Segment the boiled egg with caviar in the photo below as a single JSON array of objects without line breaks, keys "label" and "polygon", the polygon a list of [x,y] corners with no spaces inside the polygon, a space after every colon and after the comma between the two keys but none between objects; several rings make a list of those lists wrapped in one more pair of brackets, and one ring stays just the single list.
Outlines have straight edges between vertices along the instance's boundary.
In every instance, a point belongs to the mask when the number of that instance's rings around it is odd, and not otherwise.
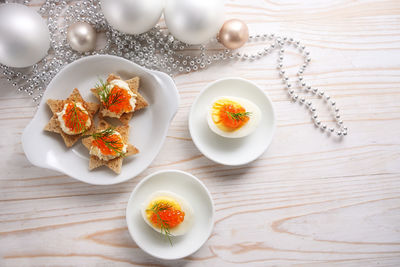
[{"label": "boiled egg with caviar", "polygon": [[240,138],[248,135],[255,131],[261,118],[261,111],[254,103],[246,99],[232,96],[223,96],[213,100],[207,116],[208,125],[213,132],[221,136],[229,138]]},{"label": "boiled egg with caviar", "polygon": [[185,199],[178,195],[169,191],[157,191],[150,195],[148,199],[142,204],[141,212],[144,220],[148,225],[156,231],[164,235],[178,236],[183,235],[189,231],[194,221],[194,215],[193,210],[189,203]]}]

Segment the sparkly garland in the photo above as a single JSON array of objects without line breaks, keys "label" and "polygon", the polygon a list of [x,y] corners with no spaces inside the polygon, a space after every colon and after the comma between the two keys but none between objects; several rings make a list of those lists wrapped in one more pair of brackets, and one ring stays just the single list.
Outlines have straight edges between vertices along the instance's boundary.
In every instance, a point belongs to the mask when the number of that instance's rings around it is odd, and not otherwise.
[{"label": "sparkly garland", "polygon": [[[139,35],[124,34],[112,28],[106,21],[102,13],[99,0],[76,1],[46,0],[38,11],[40,15],[47,18],[47,22],[50,33],[50,46],[49,55],[31,67],[23,69],[13,68],[0,64],[3,74],[12,85],[20,92],[24,92],[33,97],[33,101],[39,103],[45,89],[54,76],[66,65],[80,58],[91,55],[106,54],[119,56],[125,58],[145,67],[162,71],[172,76],[178,73],[188,73],[202,69],[217,61],[232,59],[255,60],[270,54],[275,51],[279,51],[277,66],[280,76],[287,91],[293,102],[297,102],[309,109],[314,124],[323,132],[334,133],[338,136],[347,135],[347,130],[342,121],[335,101],[322,91],[306,84],[302,75],[311,60],[308,52],[301,43],[290,38],[277,36],[273,34],[254,35],[249,37],[249,41],[267,41],[271,44],[254,54],[248,54],[224,49],[218,43],[215,37],[208,45],[219,46],[218,52],[211,55],[205,45],[191,46],[177,40],[165,30],[161,29],[158,25],[149,31]],[[307,101],[304,97],[299,97],[295,92],[283,68],[284,47],[295,47],[304,58],[304,62],[297,73],[297,82],[298,88],[324,99],[332,111],[337,130],[321,122],[311,101]],[[92,25],[98,34],[104,32],[106,39],[105,47],[92,52],[80,53],[72,50],[67,41],[67,30],[70,25],[79,21],[83,21]],[[184,54],[189,48],[197,50],[199,55],[192,55]],[[24,1],[27,6],[30,1]],[[61,15],[65,19],[60,19]]]}]

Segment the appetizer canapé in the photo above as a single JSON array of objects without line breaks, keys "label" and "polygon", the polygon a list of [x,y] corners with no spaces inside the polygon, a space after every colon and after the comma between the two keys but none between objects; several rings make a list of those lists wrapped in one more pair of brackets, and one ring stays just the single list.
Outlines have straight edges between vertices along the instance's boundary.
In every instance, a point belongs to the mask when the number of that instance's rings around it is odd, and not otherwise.
[{"label": "appetizer canap\u00e9", "polygon": [[100,83],[96,85],[96,88],[91,89],[91,90],[99,100],[101,104],[99,116],[106,117],[118,118],[123,124],[127,124],[132,117],[134,112],[148,106],[148,104],[138,91],[139,87],[139,77],[135,77],[129,80],[125,81],[118,76],[110,74],[106,82],[100,81]]},{"label": "appetizer canap\u00e9", "polygon": [[224,97],[221,97],[213,101],[207,117],[208,125],[212,131],[221,136],[231,138],[237,138],[246,136],[252,133],[257,127],[260,119],[261,113],[260,109],[253,103],[246,99],[235,97],[228,96]]},{"label": "appetizer canap\u00e9", "polygon": [[69,135],[75,135],[80,134],[87,131],[90,127],[92,125],[92,121],[90,117],[88,112],[81,102],[72,101],[65,104],[62,111],[56,113],[58,117],[59,124],[63,132]]},{"label": "appetizer canap\u00e9", "polygon": [[100,105],[84,101],[80,94],[80,92],[75,88],[69,97],[64,100],[47,99],[47,103],[53,114],[53,116],[45,127],[44,130],[57,133],[61,135],[67,147],[70,147],[84,135],[90,133],[94,127],[93,118]]},{"label": "appetizer canap\u00e9", "polygon": [[104,165],[108,167],[116,173],[120,173],[124,157],[139,153],[139,150],[131,144],[130,145],[128,140],[129,132],[129,125],[126,125],[114,127],[110,125],[102,119],[95,131],[90,135],[82,140],[83,145],[88,149],[90,154],[89,169],[91,170]]},{"label": "appetizer canap\u00e9", "polygon": [[171,237],[183,235],[189,231],[193,223],[194,218],[194,214],[192,209],[188,202],[183,198],[176,194],[168,191],[158,191],[153,193],[142,206],[142,215],[144,220],[151,228],[165,236],[172,245]]}]

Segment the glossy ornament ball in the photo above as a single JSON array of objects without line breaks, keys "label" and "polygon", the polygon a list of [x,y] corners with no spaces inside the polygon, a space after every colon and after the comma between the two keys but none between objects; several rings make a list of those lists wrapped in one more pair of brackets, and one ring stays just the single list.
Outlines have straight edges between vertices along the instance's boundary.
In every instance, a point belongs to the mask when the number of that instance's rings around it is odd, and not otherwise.
[{"label": "glossy ornament ball", "polygon": [[164,0],[101,0],[101,7],[104,15],[108,23],[114,28],[122,32],[130,34],[140,34],[148,31],[155,26],[161,16],[164,5]]},{"label": "glossy ornament ball", "polygon": [[164,14],[166,24],[170,33],[179,40],[188,44],[201,44],[206,42],[216,36],[223,22],[224,12],[224,5],[223,0],[168,0],[165,7]]},{"label": "glossy ornament ball", "polygon": [[72,49],[79,52],[88,52],[94,50],[96,45],[96,38],[97,34],[95,30],[89,23],[83,22],[76,22],[68,27],[67,36],[67,40]]},{"label": "glossy ornament ball", "polygon": [[219,33],[218,36],[219,42],[227,48],[230,49],[236,49],[242,47],[247,41],[249,37],[248,27],[247,26],[243,21],[236,19],[233,19],[226,21],[221,28]]},{"label": "glossy ornament ball", "polygon": [[30,66],[36,63],[46,56],[50,45],[50,36],[48,28],[45,22],[39,14],[32,9],[21,4],[10,3],[0,5],[0,63],[12,67],[22,68]]}]

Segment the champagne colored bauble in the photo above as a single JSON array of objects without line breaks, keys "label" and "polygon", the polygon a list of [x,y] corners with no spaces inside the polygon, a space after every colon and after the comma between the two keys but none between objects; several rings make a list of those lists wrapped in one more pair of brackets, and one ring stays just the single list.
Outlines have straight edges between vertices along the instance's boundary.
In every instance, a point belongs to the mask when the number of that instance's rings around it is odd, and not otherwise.
[{"label": "champagne colored bauble", "polygon": [[223,0],[167,0],[164,12],[165,21],[170,33],[180,41],[190,44],[201,44],[206,42],[216,36],[223,22],[224,12],[224,5]]},{"label": "champagne colored bauble", "polygon": [[95,49],[96,43],[96,38],[97,34],[93,27],[88,23],[84,22],[77,22],[69,26],[67,33],[67,39],[69,44],[73,50],[80,52],[87,52],[92,51]]},{"label": "champagne colored bauble", "polygon": [[236,49],[242,47],[247,41],[249,37],[248,27],[247,26],[243,21],[236,19],[233,19],[226,21],[221,28],[218,36],[219,42],[229,49]]},{"label": "champagne colored bauble", "polygon": [[12,67],[22,68],[30,66],[36,63],[46,56],[50,45],[50,36],[48,28],[41,16],[35,11],[21,4],[9,3],[0,5],[0,63]]},{"label": "champagne colored bauble", "polygon": [[102,11],[108,23],[114,28],[122,32],[130,34],[140,34],[148,31],[155,26],[161,16],[164,5],[164,0],[101,0],[101,5]]}]

